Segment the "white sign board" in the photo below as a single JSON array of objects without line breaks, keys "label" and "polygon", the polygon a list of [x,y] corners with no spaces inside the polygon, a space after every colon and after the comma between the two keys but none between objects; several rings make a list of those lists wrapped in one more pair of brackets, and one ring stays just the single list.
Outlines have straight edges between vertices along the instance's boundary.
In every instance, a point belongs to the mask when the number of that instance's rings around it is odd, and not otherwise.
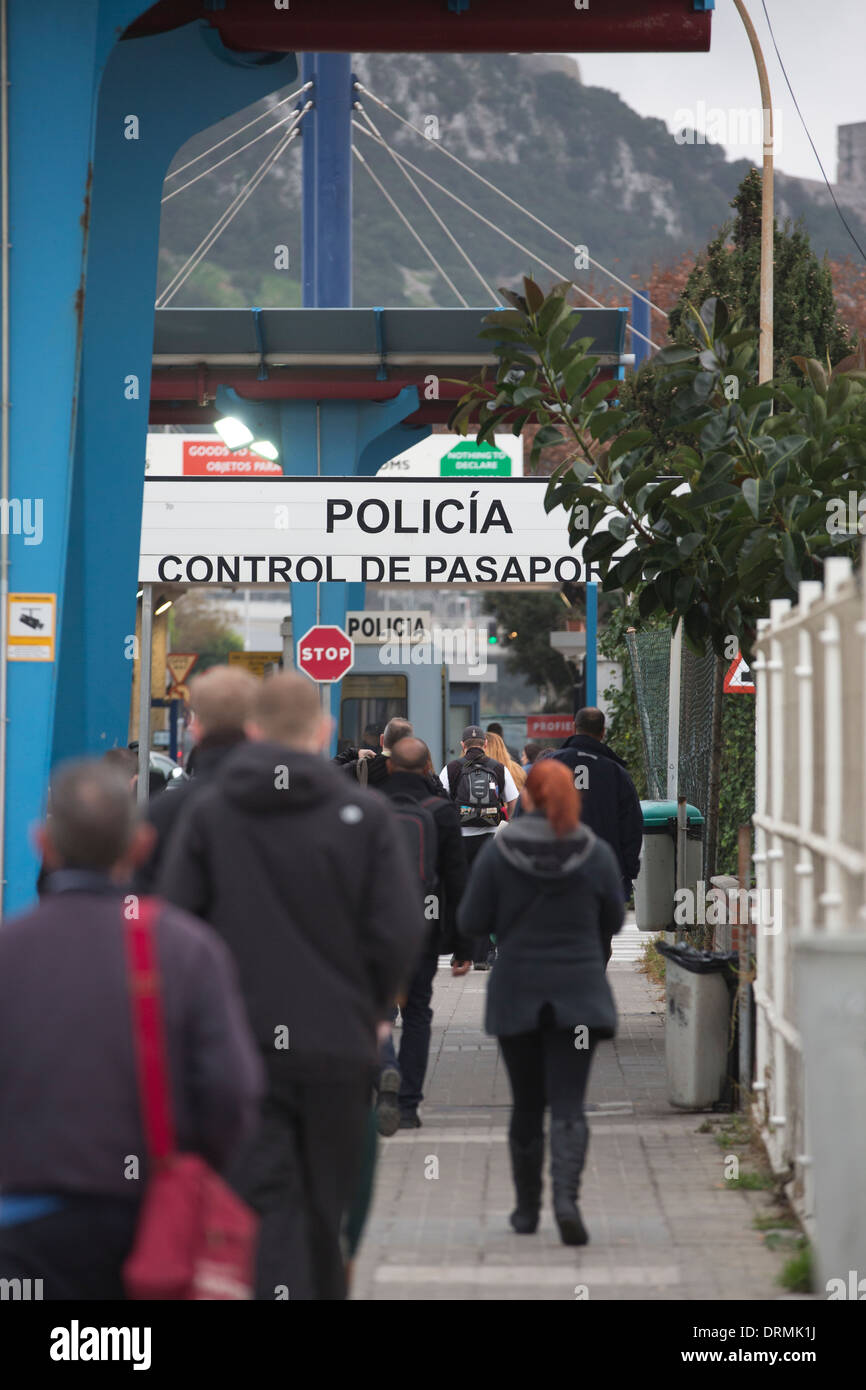
[{"label": "white sign board", "polygon": [[347,635],[358,645],[379,645],[387,641],[414,641],[429,636],[432,615],[429,611],[359,610],[347,612],[344,625]]},{"label": "white sign board", "polygon": [[428,480],[305,477],[262,480],[145,480],[139,582],[186,582],[199,584],[319,582],[326,581],[427,584],[569,582],[598,577],[584,574],[580,546],[569,550],[566,513],[561,509],[545,512],[546,479],[490,479],[482,485],[458,479]]}]

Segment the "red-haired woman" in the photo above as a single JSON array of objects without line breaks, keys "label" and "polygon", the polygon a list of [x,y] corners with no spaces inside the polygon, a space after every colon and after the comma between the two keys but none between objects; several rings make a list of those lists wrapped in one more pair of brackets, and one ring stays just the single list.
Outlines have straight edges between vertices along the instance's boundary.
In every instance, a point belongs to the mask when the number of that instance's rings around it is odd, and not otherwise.
[{"label": "red-haired woman", "polygon": [[521,816],[507,825],[477,857],[458,914],[461,931],[495,934],[498,952],[488,987],[485,1027],[499,1040],[513,1095],[509,1138],[517,1205],[510,1222],[517,1233],[534,1233],[539,1219],[544,1151],[543,1126],[545,1107],[550,1108],[551,1164],[554,1215],[564,1244],[581,1245],[589,1241],[576,1202],[588,1144],[584,1099],[596,1041],[614,1036],[617,1014],[604,969],[611,937],[621,928],[624,912],[620,872],[613,850],[580,821],[580,803],[570,770],[556,760],[544,759],[531,768],[521,798]]}]

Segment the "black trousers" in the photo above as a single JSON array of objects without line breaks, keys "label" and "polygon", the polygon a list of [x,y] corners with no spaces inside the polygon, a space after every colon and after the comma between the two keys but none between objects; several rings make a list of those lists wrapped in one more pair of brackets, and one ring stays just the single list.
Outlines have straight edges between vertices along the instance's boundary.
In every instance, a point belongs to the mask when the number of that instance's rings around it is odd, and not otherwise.
[{"label": "black trousers", "polygon": [[434,935],[427,944],[417,965],[408,989],[405,1005],[401,1006],[402,1026],[398,1062],[401,1078],[399,1105],[402,1113],[415,1114],[423,1098],[423,1085],[428,1065],[433,1012],[431,1006],[433,986],[438,964],[438,936]]},{"label": "black trousers", "polygon": [[265,1098],[258,1133],[233,1165],[229,1178],[237,1193],[257,1211],[260,1217],[255,1298],[262,1300],[345,1299],[346,1289],[341,1234],[344,1217],[354,1197],[360,1177],[371,1098],[372,1073],[359,1071],[357,1079],[327,1082],[291,1082],[282,1077]]},{"label": "black trousers", "polygon": [[564,1120],[572,1123],[584,1120],[584,1101],[594,1052],[597,1041],[590,1033],[587,1047],[575,1047],[575,1041],[581,1041],[581,1035],[554,1026],[549,1006],[545,1006],[537,1029],[529,1033],[500,1037],[499,1042],[514,1097],[509,1136],[519,1144],[527,1144],[543,1135],[544,1109],[549,1106],[552,1120]]},{"label": "black trousers", "polygon": [[124,1298],[121,1269],[134,1241],[139,1208],[139,1200],[93,1196],[69,1197],[63,1210],[22,1224],[0,1228],[0,1279],[42,1279],[41,1289],[31,1284],[30,1295],[35,1299],[38,1292],[43,1300],[120,1300]]},{"label": "black trousers", "polygon": [[[483,834],[463,835],[462,842],[466,857],[467,865],[470,870],[479,853],[490,841],[492,831]],[[472,938],[473,950],[473,962],[481,964],[487,962],[493,947],[488,936]]]}]

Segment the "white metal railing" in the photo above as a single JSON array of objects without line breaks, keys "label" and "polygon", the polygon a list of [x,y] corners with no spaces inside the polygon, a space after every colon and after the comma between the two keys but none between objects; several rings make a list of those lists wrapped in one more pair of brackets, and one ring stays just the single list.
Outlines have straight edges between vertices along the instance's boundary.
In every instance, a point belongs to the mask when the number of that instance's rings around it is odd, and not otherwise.
[{"label": "white metal railing", "polygon": [[802,1045],[798,1026],[791,941],[794,932],[834,935],[866,932],[864,881],[866,874],[866,825],[864,821],[864,748],[866,737],[866,611],[848,559],[832,557],[826,561],[824,584],[801,582],[795,608],[787,600],[773,601],[769,620],[760,621],[756,660],[756,768],[755,859],[757,888],[777,892],[770,900],[781,905],[781,921],[756,926],[756,968],[755,1113],[774,1170],[788,1176],[791,1199],[808,1224],[813,1214],[809,1136],[806,1132]]}]

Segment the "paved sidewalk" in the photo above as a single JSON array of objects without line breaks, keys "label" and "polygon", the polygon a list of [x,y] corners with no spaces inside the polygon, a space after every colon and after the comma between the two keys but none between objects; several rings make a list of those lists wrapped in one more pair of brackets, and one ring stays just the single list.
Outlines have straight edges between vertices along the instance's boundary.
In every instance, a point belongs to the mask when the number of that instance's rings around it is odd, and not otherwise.
[{"label": "paved sidewalk", "polygon": [[516,1236],[507,1222],[513,1203],[506,1134],[509,1110],[508,1084],[495,1042],[481,1030],[487,974],[476,972],[455,980],[442,960],[435,984],[433,1043],[420,1131],[402,1131],[380,1144],[376,1197],[356,1268],[354,1299],[690,1299],[694,1300],[775,1299],[784,1295],[774,1281],[781,1263],[751,1224],[766,1195],[723,1187],[723,1154],[712,1134],[696,1132],[704,1117],[673,1111],[666,1099],[664,1049],[664,1001],[631,959],[613,959],[608,970],[621,1017],[618,1039],[599,1045],[589,1089],[591,1138],[580,1203],[592,1243],[580,1250],[561,1246],[549,1207],[549,1176],[545,1170],[543,1218],[535,1237]]}]

